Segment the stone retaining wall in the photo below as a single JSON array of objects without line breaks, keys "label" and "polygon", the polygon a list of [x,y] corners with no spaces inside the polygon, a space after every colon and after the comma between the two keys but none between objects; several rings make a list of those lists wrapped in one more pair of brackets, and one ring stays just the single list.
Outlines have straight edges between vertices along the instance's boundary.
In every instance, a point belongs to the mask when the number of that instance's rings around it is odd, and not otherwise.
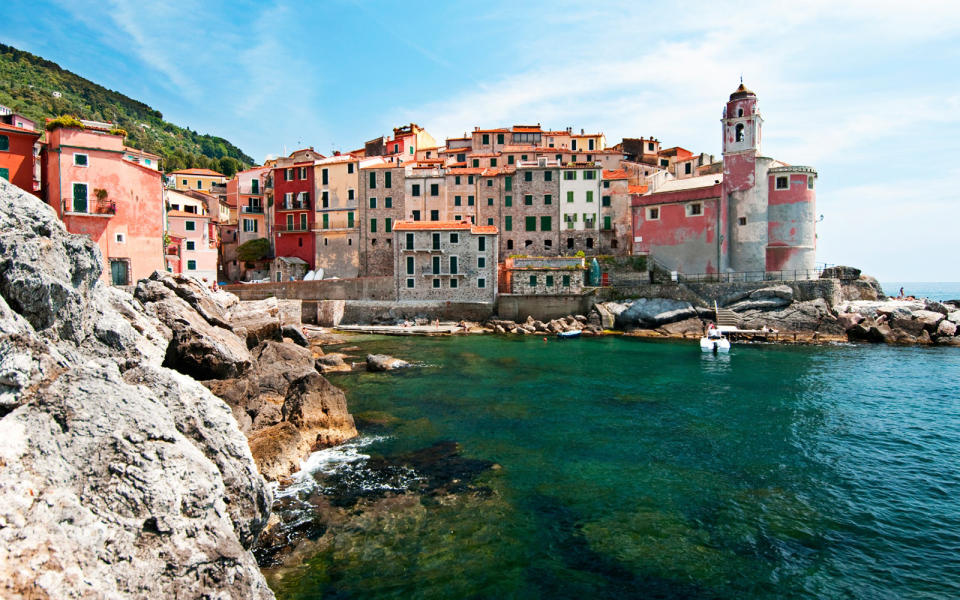
[{"label": "stone retaining wall", "polygon": [[445,321],[454,321],[465,320],[483,322],[494,314],[495,303],[487,303],[422,301],[385,301],[349,300],[344,303],[341,322],[345,324],[370,324],[388,322],[405,319],[412,320],[419,318],[438,319]]},{"label": "stone retaining wall", "polygon": [[570,315],[587,314],[596,300],[596,296],[591,294],[549,295],[535,296],[512,294],[501,294],[498,299],[497,306],[497,315],[502,319],[516,321],[524,321],[529,315],[535,319],[545,321]]},{"label": "stone retaining wall", "polygon": [[222,288],[236,295],[242,300],[260,300],[270,297],[298,300],[390,300],[395,298],[394,277],[362,277],[358,278],[314,281],[301,281],[229,285]]}]

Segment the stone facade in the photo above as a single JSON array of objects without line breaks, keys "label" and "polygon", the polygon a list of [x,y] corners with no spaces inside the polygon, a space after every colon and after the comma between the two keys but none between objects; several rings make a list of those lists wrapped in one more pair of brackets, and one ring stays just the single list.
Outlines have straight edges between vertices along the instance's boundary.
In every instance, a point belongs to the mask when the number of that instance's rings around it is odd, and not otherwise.
[{"label": "stone facade", "polygon": [[458,302],[494,302],[497,294],[497,265],[498,261],[497,228],[492,226],[475,226],[463,221],[427,222],[402,221],[394,229],[394,273],[398,300],[446,300]]},{"label": "stone facade", "polygon": [[560,191],[559,183],[560,173],[556,161],[549,161],[543,167],[536,163],[521,163],[509,180],[504,178],[504,191],[501,230],[501,254],[506,257],[512,255],[554,255],[559,253],[558,241],[559,215],[558,207]]},{"label": "stone facade", "polygon": [[406,209],[405,178],[405,168],[396,163],[380,163],[362,167],[359,185],[360,194],[359,213],[360,217],[359,254],[359,268],[361,276],[384,276],[393,274],[394,259],[393,252],[393,225],[404,219]]},{"label": "stone facade", "polygon": [[504,266],[509,293],[520,295],[573,295],[582,293],[586,275],[585,259],[570,257],[517,257],[506,259]]},{"label": "stone facade", "polygon": [[604,171],[601,187],[600,220],[600,253],[607,255],[623,256],[630,253],[632,232],[631,205],[629,190],[629,177],[626,171]]}]

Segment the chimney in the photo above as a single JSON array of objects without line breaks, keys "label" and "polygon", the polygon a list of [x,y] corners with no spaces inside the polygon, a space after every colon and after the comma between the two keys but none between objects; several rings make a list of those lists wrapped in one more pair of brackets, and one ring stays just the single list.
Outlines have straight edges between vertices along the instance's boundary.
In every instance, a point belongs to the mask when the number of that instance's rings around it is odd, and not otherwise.
[{"label": "chimney", "polygon": [[581,128],[581,135],[584,135],[584,130],[585,129]]}]

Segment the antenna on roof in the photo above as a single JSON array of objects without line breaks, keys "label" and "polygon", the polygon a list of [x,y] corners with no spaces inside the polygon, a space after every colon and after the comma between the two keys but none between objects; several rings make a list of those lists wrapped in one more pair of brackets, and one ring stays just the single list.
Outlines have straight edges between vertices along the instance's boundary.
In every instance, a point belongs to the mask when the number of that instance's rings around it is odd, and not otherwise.
[{"label": "antenna on roof", "polygon": [[743,75],[741,71],[740,78],[740,83],[742,86],[743,82]]}]

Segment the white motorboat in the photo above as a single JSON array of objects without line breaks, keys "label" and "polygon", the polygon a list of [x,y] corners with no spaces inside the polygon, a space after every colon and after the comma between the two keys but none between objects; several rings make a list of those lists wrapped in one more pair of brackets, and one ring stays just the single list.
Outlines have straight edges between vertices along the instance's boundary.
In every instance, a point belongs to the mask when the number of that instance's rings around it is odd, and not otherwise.
[{"label": "white motorboat", "polygon": [[723,333],[714,328],[709,329],[706,337],[700,338],[700,345],[701,351],[717,353],[722,352],[729,352],[731,345],[729,339],[724,336]]}]

